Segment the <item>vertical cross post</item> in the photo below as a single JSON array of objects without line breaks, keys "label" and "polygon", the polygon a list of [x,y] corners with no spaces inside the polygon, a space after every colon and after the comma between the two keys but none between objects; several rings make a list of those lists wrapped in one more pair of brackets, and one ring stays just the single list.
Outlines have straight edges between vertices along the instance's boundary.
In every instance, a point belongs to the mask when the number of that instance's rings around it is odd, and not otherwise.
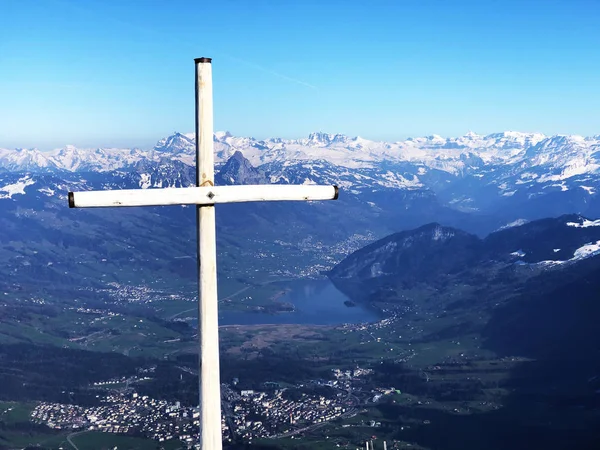
[{"label": "vertical cross post", "polygon": [[[216,237],[215,206],[211,205],[197,205],[198,255],[199,283],[199,318],[198,325],[199,347],[199,393],[200,415],[200,442],[202,450],[222,450],[220,380],[219,361],[218,313],[216,258]],[[211,58],[196,58],[195,62],[196,72],[196,155],[197,161],[196,186],[214,186],[213,118],[212,77]]]},{"label": "vertical cross post", "polygon": [[197,231],[198,235],[199,303],[198,337],[199,341],[199,394],[200,416],[200,444],[202,450],[222,450],[220,381],[219,362],[218,309],[216,261],[216,229],[214,204],[221,203],[260,201],[297,201],[334,200],[338,198],[338,186],[274,185],[214,186],[212,70],[211,58],[199,58],[195,60],[196,102],[196,187],[190,188],[145,189],[68,192],[69,208],[158,206],[196,204]]}]

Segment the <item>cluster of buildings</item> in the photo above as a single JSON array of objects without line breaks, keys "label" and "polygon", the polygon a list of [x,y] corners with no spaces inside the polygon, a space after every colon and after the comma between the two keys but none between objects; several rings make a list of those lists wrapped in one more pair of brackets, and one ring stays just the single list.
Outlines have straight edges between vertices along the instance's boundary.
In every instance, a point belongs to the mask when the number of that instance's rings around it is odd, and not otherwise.
[{"label": "cluster of buildings", "polygon": [[352,379],[371,374],[374,372],[373,369],[367,369],[358,367],[354,369],[343,370],[339,369],[332,369],[333,376],[339,381],[342,380],[352,380]]},{"label": "cluster of buildings", "polygon": [[110,282],[106,283],[110,288],[97,290],[99,292],[106,292],[114,301],[125,303],[149,303],[156,301],[168,299],[171,300],[179,300],[192,301],[196,299],[192,292],[188,295],[181,293],[174,294],[165,292],[159,289],[144,285],[135,285],[123,284],[116,282]]},{"label": "cluster of buildings", "polygon": [[[154,399],[135,393],[131,394],[112,394],[103,398],[99,406],[85,407],[73,405],[50,403],[41,403],[31,412],[31,420],[37,423],[44,424],[53,429],[76,430],[95,430],[114,433],[130,434],[150,438],[160,442],[177,439],[190,448],[197,442],[199,425],[199,412],[197,408],[183,407],[178,403],[170,403],[166,401]],[[223,418],[222,420],[223,431],[225,436],[229,434],[229,430]]]},{"label": "cluster of buildings", "polygon": [[73,310],[77,312],[77,313],[88,314],[102,315],[105,314],[110,313],[110,311],[103,310],[95,308],[83,307],[70,307],[69,310]]},{"label": "cluster of buildings", "polygon": [[348,410],[347,400],[341,393],[333,399],[318,395],[311,395],[304,393],[297,399],[287,398],[285,389],[279,389],[269,393],[251,390],[242,390],[239,396],[227,399],[231,402],[231,419],[236,435],[250,442],[253,438],[276,437],[290,432],[295,429],[325,422],[338,418]]},{"label": "cluster of buildings", "polygon": [[348,255],[358,250],[368,244],[378,239],[372,232],[368,231],[364,234],[360,234],[356,233],[348,237],[346,240],[331,244],[327,246],[328,254],[339,255],[343,257]]},{"label": "cluster of buildings", "polygon": [[[376,239],[374,235],[370,232],[365,235],[355,234],[340,242],[323,244],[320,240],[315,240],[312,236],[308,236],[298,243],[293,245],[280,240],[273,241],[274,243],[283,247],[298,247],[302,253],[311,255],[311,262],[302,264],[295,267],[286,266],[282,268],[273,267],[270,272],[275,275],[294,278],[311,278],[321,276],[323,272],[330,270],[336,264],[346,256]],[[263,255],[262,259],[270,255]],[[274,258],[278,255],[272,254]]]},{"label": "cluster of buildings", "polygon": [[374,340],[380,342],[382,338],[377,338],[374,334],[375,331],[382,330],[389,327],[396,322],[402,318],[392,313],[391,317],[384,318],[374,322],[364,323],[347,323],[342,325],[341,327],[344,333],[362,332],[367,339],[370,339],[365,342],[369,342],[369,340]]},{"label": "cluster of buildings", "polygon": [[[359,378],[372,372],[371,369],[356,368],[351,370],[333,369],[334,381],[313,381],[310,385],[287,389],[272,386],[264,391],[252,390],[239,390],[229,384],[222,384],[223,411],[222,418],[223,436],[228,440],[241,439],[247,441],[258,438],[273,438],[292,435],[340,417],[349,417],[361,401],[357,396],[358,392],[352,388],[353,382],[358,382]],[[115,384],[125,384],[127,393],[114,391],[100,399],[98,406],[85,406],[42,402],[32,411],[31,420],[54,429],[69,430],[94,430],[147,437],[160,442],[177,439],[190,449],[197,443],[200,416],[198,408],[182,406],[178,401],[174,403],[140,395],[129,388],[129,382],[147,379],[153,369],[148,369],[147,373],[128,379],[114,379],[96,383],[96,387],[109,387]]]},{"label": "cluster of buildings", "polygon": [[[87,407],[75,405],[43,402],[31,412],[31,420],[36,423],[44,424],[53,429],[68,430],[95,430],[113,433],[130,434],[150,438],[160,442],[177,439],[190,448],[197,442],[199,425],[199,409],[181,406],[179,402],[174,403],[133,394],[110,394],[102,399],[100,405]],[[250,442],[253,438],[276,437],[300,428],[322,423],[339,417],[348,410],[347,399],[340,394],[334,400],[318,395],[301,394],[301,398],[294,400],[286,398],[284,389],[279,389],[269,393],[251,390],[243,390],[239,393],[227,388],[225,396],[225,413],[222,417],[222,429],[224,437],[230,441],[234,438],[241,438]]]}]

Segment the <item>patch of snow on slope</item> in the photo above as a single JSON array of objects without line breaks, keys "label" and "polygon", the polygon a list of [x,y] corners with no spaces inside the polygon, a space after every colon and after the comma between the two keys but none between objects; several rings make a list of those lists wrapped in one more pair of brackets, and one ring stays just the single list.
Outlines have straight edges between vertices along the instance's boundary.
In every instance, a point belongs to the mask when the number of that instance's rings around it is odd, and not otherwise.
[{"label": "patch of snow on slope", "polygon": [[380,262],[375,262],[371,267],[371,271],[370,275],[372,279],[373,278],[379,277],[385,275],[383,271],[381,266],[382,266]]},{"label": "patch of snow on slope", "polygon": [[[600,254],[600,240],[588,243],[579,248],[575,250],[573,257],[569,259],[564,261],[560,260],[546,260],[542,261],[532,264],[538,266],[548,266],[561,265],[578,261],[588,258],[595,255]],[[555,253],[561,249],[554,249]]]},{"label": "patch of snow on slope", "polygon": [[569,261],[562,261],[548,260],[544,260],[546,261],[541,261],[537,263],[532,264],[533,266],[537,266],[548,267],[560,265],[567,263]]},{"label": "patch of snow on slope", "polygon": [[511,253],[512,256],[523,257],[527,254],[520,249],[516,251]]},{"label": "patch of snow on slope", "polygon": [[150,178],[151,178],[150,174],[143,173],[139,175],[141,178],[139,182],[139,186],[143,189],[147,189],[151,185],[151,181]]},{"label": "patch of snow on slope", "polygon": [[570,259],[570,261],[584,259],[599,253],[600,251],[600,240],[593,243],[589,243],[577,249],[574,253],[574,257]]},{"label": "patch of snow on slope", "polygon": [[584,186],[578,186],[588,192],[591,195],[595,193],[595,189],[594,187]]},{"label": "patch of snow on slope", "polygon": [[529,222],[528,220],[524,219],[516,219],[516,220],[505,225],[501,227],[496,231],[498,231],[510,228],[515,227],[521,226]]},{"label": "patch of snow on slope", "polygon": [[443,241],[448,239],[454,236],[454,232],[450,231],[444,231],[440,226],[436,227],[432,236],[432,239],[436,241],[438,240],[442,240]]},{"label": "patch of snow on slope", "polygon": [[55,191],[52,189],[46,187],[38,190],[39,192],[44,194],[49,197],[50,197],[55,195]]},{"label": "patch of snow on slope", "polygon": [[600,165],[588,162],[576,161],[572,161],[564,168],[560,174],[556,175],[547,175],[540,178],[540,181],[563,181],[569,178],[579,175],[594,173],[600,168]]},{"label": "patch of snow on slope", "polygon": [[16,183],[7,185],[1,188],[0,187],[0,192],[4,192],[7,194],[0,194],[0,199],[12,198],[13,195],[25,195],[25,187],[34,184],[35,182],[27,176],[24,177],[19,179]]},{"label": "patch of snow on slope", "polygon": [[585,219],[581,224],[574,222],[570,222],[566,223],[567,226],[579,228],[585,228],[593,226],[600,226],[600,219],[592,221]]}]

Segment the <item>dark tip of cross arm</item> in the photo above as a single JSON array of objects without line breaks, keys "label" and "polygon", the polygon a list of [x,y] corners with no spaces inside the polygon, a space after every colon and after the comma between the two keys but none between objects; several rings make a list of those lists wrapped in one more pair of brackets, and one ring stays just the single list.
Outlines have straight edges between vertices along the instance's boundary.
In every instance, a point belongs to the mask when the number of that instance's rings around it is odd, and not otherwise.
[{"label": "dark tip of cross arm", "polygon": [[69,208],[73,208],[75,207],[74,194],[73,192],[69,192],[68,195]]},{"label": "dark tip of cross arm", "polygon": [[196,58],[194,59],[195,63],[210,63],[212,62],[212,58],[202,57],[200,58]]},{"label": "dark tip of cross arm", "polygon": [[334,185],[334,195],[333,200],[337,200],[339,196],[339,190],[338,186]]}]

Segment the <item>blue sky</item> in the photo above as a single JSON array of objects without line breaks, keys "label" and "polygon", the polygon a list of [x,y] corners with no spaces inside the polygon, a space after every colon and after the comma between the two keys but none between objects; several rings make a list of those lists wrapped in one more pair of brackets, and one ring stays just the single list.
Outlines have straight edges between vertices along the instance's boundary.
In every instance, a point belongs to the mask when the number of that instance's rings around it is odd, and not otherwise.
[{"label": "blue sky", "polygon": [[295,138],[318,130],[380,140],[393,140],[422,135],[458,136],[472,130],[481,134],[507,130],[593,135],[600,131],[600,0],[505,0],[455,1],[451,0],[339,1],[317,0],[125,1],[97,0],[0,0],[0,147],[24,146],[48,149],[69,143],[81,146],[152,146],[158,139],[175,131],[192,132],[194,116],[194,57],[213,57],[215,128],[246,136]]}]

